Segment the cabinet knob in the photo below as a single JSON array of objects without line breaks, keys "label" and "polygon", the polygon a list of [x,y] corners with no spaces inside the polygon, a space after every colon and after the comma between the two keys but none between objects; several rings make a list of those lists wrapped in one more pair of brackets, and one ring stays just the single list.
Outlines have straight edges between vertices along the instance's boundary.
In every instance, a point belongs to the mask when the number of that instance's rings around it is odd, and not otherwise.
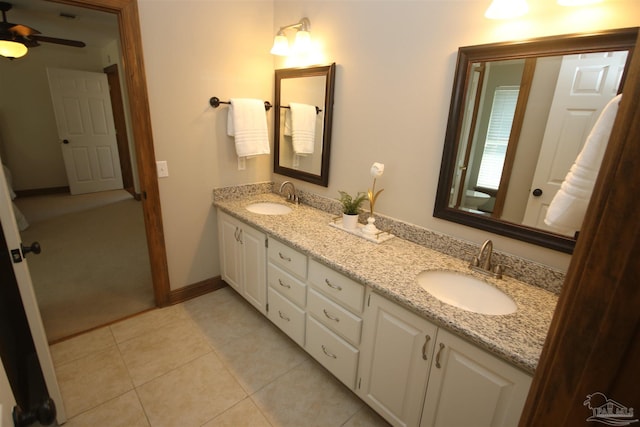
[{"label": "cabinet knob", "polygon": [[340,321],[340,319],[328,313],[326,309],[323,309],[324,315],[329,319],[333,321],[338,322]]},{"label": "cabinet knob", "polygon": [[284,320],[288,322],[290,321],[290,318],[286,316],[280,311],[278,311],[279,317]]},{"label": "cabinet knob", "polygon": [[427,350],[428,344],[430,340],[431,339],[429,335],[426,335],[425,337],[425,341],[422,348],[422,354],[423,360],[427,360]]},{"label": "cabinet knob", "polygon": [[343,290],[341,286],[332,284],[329,280],[330,279],[325,278],[325,282],[327,285],[328,286],[339,291]]},{"label": "cabinet knob", "polygon": [[435,364],[437,368],[441,368],[440,359],[443,348],[444,350],[445,345],[442,343],[440,343],[438,352],[436,356],[436,362]]},{"label": "cabinet knob", "polygon": [[280,258],[281,259],[285,261],[290,262],[293,260],[289,257],[284,256],[280,251],[278,254]]},{"label": "cabinet knob", "polygon": [[331,358],[336,359],[337,359],[337,356],[328,351],[324,345],[321,346],[324,353],[326,355]]}]

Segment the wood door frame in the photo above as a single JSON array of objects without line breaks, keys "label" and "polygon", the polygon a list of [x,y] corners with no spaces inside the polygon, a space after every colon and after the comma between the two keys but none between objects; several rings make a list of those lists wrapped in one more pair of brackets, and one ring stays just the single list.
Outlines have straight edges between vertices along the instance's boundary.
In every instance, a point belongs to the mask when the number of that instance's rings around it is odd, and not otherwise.
[{"label": "wood door frame", "polygon": [[113,114],[115,131],[119,157],[119,161],[124,189],[137,199],[139,198],[135,191],[133,172],[132,168],[124,106],[120,81],[118,65],[115,63],[102,69],[107,77]]},{"label": "wood door frame", "polygon": [[[640,55],[636,53],[632,58],[617,116],[581,231],[519,425],[524,426],[584,426],[592,411],[583,404],[589,394],[600,392],[607,397],[627,407],[640,408],[638,388],[640,381],[640,286],[640,223],[636,217],[640,204],[635,196],[640,188]],[[640,34],[636,43],[640,47]]]},{"label": "wood door frame", "polygon": [[49,0],[54,2],[116,14],[118,20],[122,63],[125,74],[138,172],[151,269],[155,300],[157,306],[161,307],[170,304],[170,287],[158,184],[157,179],[150,113],[145,71],[138,9],[136,0]]}]

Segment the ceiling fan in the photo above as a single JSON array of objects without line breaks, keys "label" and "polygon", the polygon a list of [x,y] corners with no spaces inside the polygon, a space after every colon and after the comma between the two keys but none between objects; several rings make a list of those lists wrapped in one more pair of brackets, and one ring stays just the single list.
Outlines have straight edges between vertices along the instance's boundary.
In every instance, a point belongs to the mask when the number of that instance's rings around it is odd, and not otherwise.
[{"label": "ceiling fan", "polygon": [[0,24],[0,55],[11,59],[18,58],[25,55],[29,48],[39,46],[41,42],[51,43],[75,47],[86,47],[85,42],[44,36],[37,30],[22,24],[15,24],[7,22],[6,13],[12,8],[12,4],[0,1],[0,11],[2,11],[2,16],[3,20]]}]

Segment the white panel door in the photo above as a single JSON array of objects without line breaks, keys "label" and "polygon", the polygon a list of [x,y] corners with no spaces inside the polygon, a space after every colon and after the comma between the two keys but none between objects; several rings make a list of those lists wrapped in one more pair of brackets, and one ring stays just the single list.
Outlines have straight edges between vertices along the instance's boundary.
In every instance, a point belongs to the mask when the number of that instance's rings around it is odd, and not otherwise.
[{"label": "white panel door", "polygon": [[[27,259],[18,255],[19,261],[12,260],[12,264],[27,319],[50,398],[54,400],[57,410],[57,421],[61,424],[66,422],[66,415],[51,356],[45,331],[36,298],[31,278]],[[21,239],[15,218],[4,171],[0,175],[0,220],[5,237],[8,249],[12,250],[21,248]]]},{"label": "white panel door", "polygon": [[[549,231],[555,231],[543,223],[548,207],[581,150],[592,128],[604,107],[617,93],[627,56],[626,52],[603,52],[589,54],[567,55],[563,59],[547,123],[523,221],[522,224]],[[538,188],[542,194],[536,195],[532,192]]]},{"label": "white panel door", "polygon": [[120,167],[113,115],[107,78],[104,73],[99,73],[65,69],[47,68],[50,89],[62,152],[71,194],[82,194],[123,188],[122,175]]}]

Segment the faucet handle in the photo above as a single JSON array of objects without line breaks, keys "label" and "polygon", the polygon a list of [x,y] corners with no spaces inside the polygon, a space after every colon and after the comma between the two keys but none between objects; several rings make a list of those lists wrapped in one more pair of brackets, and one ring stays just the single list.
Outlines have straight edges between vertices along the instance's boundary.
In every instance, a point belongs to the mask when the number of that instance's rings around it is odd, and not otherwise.
[{"label": "faucet handle", "polygon": [[498,279],[502,278],[502,273],[504,272],[505,268],[504,266],[500,264],[496,264],[493,269],[493,273],[494,277],[498,278]]},{"label": "faucet handle", "polygon": [[474,267],[479,267],[480,263],[479,258],[476,256],[474,256],[471,261],[470,265]]}]

